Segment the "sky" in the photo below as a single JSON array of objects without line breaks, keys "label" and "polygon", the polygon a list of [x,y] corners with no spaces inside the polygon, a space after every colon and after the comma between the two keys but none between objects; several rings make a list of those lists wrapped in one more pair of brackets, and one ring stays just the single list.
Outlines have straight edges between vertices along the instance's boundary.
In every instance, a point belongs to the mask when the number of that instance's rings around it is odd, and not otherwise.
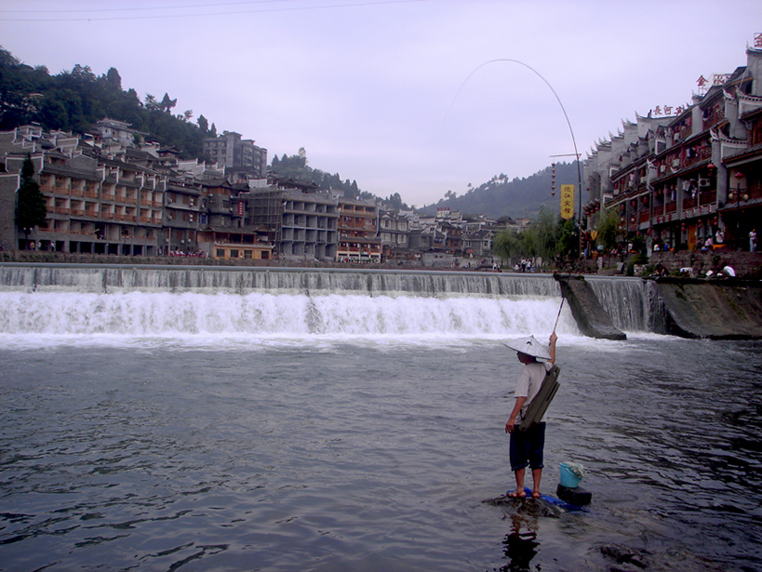
[{"label": "sky", "polygon": [[383,198],[398,192],[411,207],[434,203],[450,190],[460,195],[500,174],[522,178],[546,168],[553,161],[571,161],[576,150],[585,158],[598,142],[616,135],[622,124],[659,107],[687,105],[698,90],[697,78],[729,73],[746,64],[746,50],[762,30],[762,3],[757,0],[560,0],[556,1],[424,0],[0,0],[0,44],[27,65],[46,65],[52,75],[85,64],[98,76],[116,67],[124,89],[133,87],[143,100],[147,94],[177,98],[176,114],[191,109],[194,122],[202,113],[217,129],[237,132],[268,150],[268,160],[305,149],[310,166],[357,182],[360,188]]}]

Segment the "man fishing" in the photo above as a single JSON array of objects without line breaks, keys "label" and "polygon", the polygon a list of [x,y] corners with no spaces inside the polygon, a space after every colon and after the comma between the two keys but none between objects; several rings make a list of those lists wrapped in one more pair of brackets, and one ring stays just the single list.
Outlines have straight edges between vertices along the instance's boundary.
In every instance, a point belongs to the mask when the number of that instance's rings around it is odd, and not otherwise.
[{"label": "man fishing", "polygon": [[532,498],[540,498],[540,484],[542,475],[545,431],[545,417],[527,428],[519,428],[520,423],[526,414],[528,408],[539,391],[547,373],[555,363],[557,335],[554,331],[550,336],[550,346],[546,348],[532,336],[504,344],[517,352],[517,358],[524,366],[518,376],[515,391],[516,402],[505,427],[506,433],[510,433],[510,463],[515,475],[516,489],[507,494],[512,498],[525,498],[524,482],[527,465],[531,468],[533,480]]}]

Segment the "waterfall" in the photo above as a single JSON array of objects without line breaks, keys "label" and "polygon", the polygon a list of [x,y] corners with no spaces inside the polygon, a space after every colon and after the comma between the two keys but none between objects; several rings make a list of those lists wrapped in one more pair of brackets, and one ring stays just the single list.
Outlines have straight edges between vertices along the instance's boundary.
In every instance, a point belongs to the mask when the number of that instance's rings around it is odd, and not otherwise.
[{"label": "waterfall", "polygon": [[[531,334],[544,335],[553,329],[560,301],[560,288],[553,276],[536,274],[379,270],[91,265],[1,264],[0,269],[0,337],[29,336],[248,336],[259,337],[342,336],[485,337],[516,337]],[[653,321],[647,282],[638,279],[589,277],[588,281],[616,327],[624,331],[648,331]],[[563,310],[557,331],[571,335],[579,335],[568,305]]]},{"label": "waterfall", "polygon": [[623,331],[651,331],[654,326],[653,322],[660,313],[654,311],[649,283],[639,278],[625,277],[585,277],[586,281],[590,284],[592,289],[600,303],[611,319],[615,327]]},{"label": "waterfall", "polygon": [[[560,285],[549,275],[460,272],[318,269],[60,265],[0,264],[0,341],[15,343],[21,338],[32,344],[62,339],[98,343],[111,337],[142,338],[162,337],[212,340],[231,336],[250,340],[301,339],[305,337],[374,338],[423,340],[505,338],[531,334],[548,335],[553,329],[560,302]],[[557,331],[578,334],[575,321],[567,307],[562,314]]]}]

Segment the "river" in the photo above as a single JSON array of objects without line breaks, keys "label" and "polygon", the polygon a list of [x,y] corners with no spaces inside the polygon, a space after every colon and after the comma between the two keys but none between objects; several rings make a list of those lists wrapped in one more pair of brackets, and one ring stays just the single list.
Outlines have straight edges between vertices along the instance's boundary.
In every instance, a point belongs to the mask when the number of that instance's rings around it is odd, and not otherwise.
[{"label": "river", "polygon": [[481,501],[499,496],[512,486],[504,428],[520,363],[500,342],[530,333],[546,340],[558,315],[560,299],[551,294],[489,297],[267,293],[132,292],[112,293],[0,291],[0,570],[272,570],[367,571],[608,570],[747,571],[762,569],[758,554],[762,541],[762,392],[762,343],[686,340],[627,328],[627,341],[600,341],[582,337],[565,307],[558,323],[561,388],[549,411],[543,491],[554,495],[561,461],[578,462],[587,469],[582,484],[594,497],[587,510],[566,512],[529,500],[497,506]]}]

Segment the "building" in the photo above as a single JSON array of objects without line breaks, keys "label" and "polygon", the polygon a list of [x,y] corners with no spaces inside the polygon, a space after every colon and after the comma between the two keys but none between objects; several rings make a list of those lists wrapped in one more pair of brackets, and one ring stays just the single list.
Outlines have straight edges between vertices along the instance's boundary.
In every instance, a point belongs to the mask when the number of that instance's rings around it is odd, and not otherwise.
[{"label": "building", "polygon": [[338,221],[339,242],[335,260],[342,262],[371,262],[380,263],[382,254],[381,240],[378,236],[378,208],[373,201],[343,198],[338,199],[339,216]]},{"label": "building", "polygon": [[230,170],[237,171],[236,177],[241,177],[241,172],[246,173],[246,177],[260,179],[266,177],[267,165],[267,150],[255,145],[253,140],[243,139],[241,134],[226,131],[221,135],[215,138],[208,138],[204,140],[203,145],[204,153],[220,166],[225,168],[226,172]]},{"label": "building", "polygon": [[379,212],[378,234],[381,242],[383,257],[384,260],[393,260],[410,259],[412,255],[410,248],[410,223],[409,218],[397,211],[384,209],[380,209]]},{"label": "building", "polygon": [[297,189],[281,189],[282,211],[279,250],[279,254],[285,260],[310,261],[334,261],[337,255],[339,242],[338,222],[339,218],[339,202],[327,192],[307,192]]},{"label": "building", "polygon": [[698,248],[749,249],[748,234],[754,227],[759,231],[762,218],[762,64],[762,49],[747,49],[747,65],[729,74],[715,76],[711,86],[703,94],[695,95],[691,104],[677,109],[666,117],[637,117],[637,122],[625,124],[623,132],[611,140],[600,143],[585,163],[585,184],[591,197],[584,210],[588,217],[588,230],[592,230],[595,213],[602,209],[615,212],[620,216],[622,238],[631,241],[640,236],[650,253],[653,249]]},{"label": "building", "polygon": [[133,129],[130,123],[125,122],[109,118],[105,118],[95,123],[94,131],[97,139],[101,145],[106,146],[116,145],[121,146],[128,146],[136,144],[141,141],[148,134]]},{"label": "building", "polygon": [[203,189],[201,184],[192,177],[175,173],[164,180],[165,190],[164,197],[163,221],[161,234],[163,249],[168,253],[196,253],[199,249],[198,238],[197,234],[201,217],[202,197]]},{"label": "building", "polygon": [[[46,133],[32,125],[3,133],[0,147],[8,173],[19,173],[24,160],[28,156],[32,159],[48,212],[45,225],[39,227],[33,237],[35,247],[42,250],[100,254],[155,255],[159,246],[159,231],[162,225],[162,207],[164,186],[160,176],[150,169],[100,155],[100,150],[77,137],[61,132]],[[20,238],[14,241],[16,249],[25,247]]]}]

